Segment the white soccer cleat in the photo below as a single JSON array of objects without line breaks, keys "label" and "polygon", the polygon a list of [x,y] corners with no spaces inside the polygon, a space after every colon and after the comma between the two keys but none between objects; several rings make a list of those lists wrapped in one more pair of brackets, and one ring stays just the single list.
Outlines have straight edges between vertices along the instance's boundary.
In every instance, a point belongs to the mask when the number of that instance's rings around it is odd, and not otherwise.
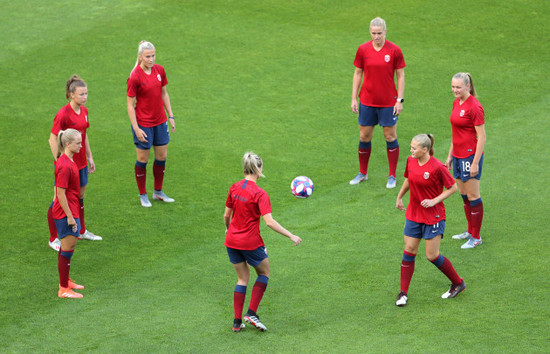
[{"label": "white soccer cleat", "polygon": [[144,194],[140,194],[139,196],[140,198],[140,202],[143,207],[152,207],[152,205],[148,198],[147,194],[146,193]]},{"label": "white soccer cleat", "polygon": [[388,189],[392,189],[396,187],[396,177],[392,176],[389,176],[387,181],[386,188]]},{"label": "white soccer cleat", "polygon": [[56,251],[59,251],[61,247],[61,242],[59,238],[56,238],[54,241],[50,242],[49,243],[49,247]]},{"label": "white soccer cleat", "polygon": [[453,234],[452,239],[456,239],[460,240],[467,239],[471,237],[471,234],[468,232],[466,231],[460,234],[454,235]]},{"label": "white soccer cleat", "polygon": [[256,315],[245,315],[244,317],[244,321],[252,325],[257,329],[263,332],[263,331],[267,331],[267,329],[265,325],[261,322],[260,321],[258,316]]},{"label": "white soccer cleat", "polygon": [[348,183],[351,185],[356,185],[363,181],[368,180],[368,174],[365,174],[359,173]]},{"label": "white soccer cleat", "polygon": [[171,203],[175,201],[174,199],[169,197],[161,190],[162,191],[154,191],[153,196],[153,200],[159,200],[167,203]]},{"label": "white soccer cleat", "polygon": [[476,247],[482,244],[482,242],[481,238],[477,239],[470,237],[466,243],[461,246],[461,249],[471,249]]},{"label": "white soccer cleat", "polygon": [[80,235],[80,239],[95,241],[99,241],[102,240],[102,237],[94,234],[88,230],[86,230],[85,233]]},{"label": "white soccer cleat", "polygon": [[403,291],[401,291],[398,295],[396,302],[396,305],[400,307],[402,307],[406,305],[408,300],[407,293],[406,293]]}]

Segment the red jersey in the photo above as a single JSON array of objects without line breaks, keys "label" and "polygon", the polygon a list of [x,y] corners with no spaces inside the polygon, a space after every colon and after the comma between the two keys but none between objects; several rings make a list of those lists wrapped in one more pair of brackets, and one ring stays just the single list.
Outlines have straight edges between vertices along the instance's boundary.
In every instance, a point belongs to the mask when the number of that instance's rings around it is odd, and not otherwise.
[{"label": "red jersey", "polygon": [[231,208],[233,213],[230,225],[226,234],[225,246],[241,250],[253,250],[265,245],[260,235],[260,216],[271,213],[272,211],[268,194],[254,182],[249,180],[244,179],[232,185],[229,191],[226,203],[226,207]]},{"label": "red jersey", "polygon": [[73,155],[73,159],[79,170],[87,166],[86,149],[85,143],[86,135],[86,131],[89,126],[87,107],[81,106],[80,109],[80,114],[78,114],[74,111],[69,103],[61,108],[55,116],[51,133],[55,135],[59,135],[59,131],[68,129],[70,128],[78,130],[82,136],[82,147],[79,153]]},{"label": "red jersey", "polygon": [[452,129],[453,156],[457,158],[465,158],[475,154],[478,139],[475,126],[484,125],[484,111],[482,106],[478,100],[471,94],[464,103],[460,104],[460,99],[457,98],[453,103],[453,108],[450,118]]},{"label": "red jersey", "polygon": [[[65,189],[66,196],[69,208],[74,219],[79,218],[80,208],[80,181],[79,170],[75,162],[72,161],[66,154],[62,154],[57,160],[55,166],[55,186]],[[52,209],[54,219],[62,219],[67,216],[59,203],[57,196],[57,188],[56,191],[56,196],[54,200],[53,211]]]},{"label": "red jersey", "polygon": [[443,192],[443,187],[448,189],[454,185],[455,181],[445,166],[438,160],[432,156],[424,165],[420,166],[416,158],[408,157],[404,177],[408,179],[409,184],[410,198],[406,211],[406,217],[408,220],[429,225],[435,224],[442,220],[446,219],[444,203],[441,202],[430,208],[425,208],[420,204],[422,200],[435,198]]},{"label": "red jersey", "polygon": [[159,125],[167,121],[167,117],[164,108],[164,104],[162,98],[162,87],[168,84],[164,68],[156,63],[152,68],[149,75],[144,72],[140,65],[135,67],[127,81],[127,97],[136,97],[136,104],[135,109],[137,122],[140,126],[147,127],[151,127]]},{"label": "red jersey", "polygon": [[364,71],[364,77],[359,96],[361,104],[374,107],[392,107],[396,104],[397,92],[394,79],[396,70],[406,67],[405,62],[400,48],[391,42],[386,40],[384,45],[379,52],[375,50],[371,41],[363,44],[358,48],[354,62],[354,65]]}]

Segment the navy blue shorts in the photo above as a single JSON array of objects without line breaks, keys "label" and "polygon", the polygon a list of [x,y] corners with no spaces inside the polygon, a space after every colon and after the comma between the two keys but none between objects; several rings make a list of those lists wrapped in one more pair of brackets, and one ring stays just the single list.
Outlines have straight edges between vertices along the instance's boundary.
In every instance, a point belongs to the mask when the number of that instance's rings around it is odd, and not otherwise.
[{"label": "navy blue shorts", "polygon": [[85,166],[85,167],[79,170],[80,182],[80,187],[82,187],[87,186],[88,182],[88,174],[89,176],[88,170],[88,166]]},{"label": "navy blue shorts", "polygon": [[[459,158],[453,157],[453,175],[455,179],[460,178],[462,182],[465,182],[472,178],[470,174],[470,166],[473,161],[475,154],[465,158]],[[482,155],[479,162],[479,171],[477,175],[473,178],[479,180],[481,179],[482,170],[484,155]]]},{"label": "navy blue shorts", "polygon": [[415,238],[420,239],[431,239],[439,235],[443,238],[445,227],[445,220],[441,220],[441,221],[433,225],[429,225],[421,223],[417,223],[406,219],[404,230],[404,235]]},{"label": "navy blue shorts", "polygon": [[67,217],[66,217],[62,219],[54,219],[59,239],[61,239],[69,235],[76,236],[74,237],[79,237],[80,235],[80,231],[81,227],[79,218],[75,218],[77,228],[75,232],[72,227],[68,225],[67,221]]},{"label": "navy blue shorts", "polygon": [[145,150],[149,150],[153,146],[161,146],[166,145],[170,142],[169,130],[167,122],[163,123],[153,127],[143,127],[138,124],[139,128],[143,130],[147,136],[147,141],[146,143],[139,141],[132,127],[132,131],[134,139],[134,143],[138,149]]},{"label": "navy blue shorts", "polygon": [[228,247],[226,246],[230,262],[234,264],[243,263],[241,262],[247,261],[249,265],[255,267],[259,265],[264,259],[268,258],[266,247],[262,246],[254,250],[240,250]]},{"label": "navy blue shorts", "polygon": [[358,123],[362,126],[374,126],[379,125],[383,127],[389,126],[393,126],[397,124],[398,116],[393,116],[393,111],[394,107],[375,107],[367,106],[360,104],[359,109]]}]

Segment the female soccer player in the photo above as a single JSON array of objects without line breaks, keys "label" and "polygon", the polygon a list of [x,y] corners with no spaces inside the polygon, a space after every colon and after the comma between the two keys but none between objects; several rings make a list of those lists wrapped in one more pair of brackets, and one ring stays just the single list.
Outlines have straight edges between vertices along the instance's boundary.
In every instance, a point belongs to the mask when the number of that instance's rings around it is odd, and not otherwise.
[{"label": "female soccer player", "polygon": [[172,128],[171,132],[175,132],[175,120],[172,111],[169,97],[166,86],[168,84],[164,68],[159,65],[155,64],[155,48],[151,42],[142,41],[139,45],[137,61],[127,82],[127,109],[132,128],[137,156],[135,167],[135,174],[140,196],[140,202],[143,207],[151,207],[146,190],[146,167],[149,158],[151,145],[154,147],[155,157],[153,166],[154,184],[153,199],[170,203],[175,201],[163,192],[163,182],[167,153],[167,148],[170,138],[168,131],[166,111]]},{"label": "female soccer player", "polygon": [[267,331],[266,325],[262,324],[256,312],[268,284],[269,270],[269,261],[265,246],[260,234],[259,224],[261,215],[269,228],[289,238],[296,246],[302,242],[301,238],[292,234],[272,218],[270,200],[268,194],[256,184],[259,177],[265,177],[262,173],[263,165],[262,159],[252,152],[246,152],[243,157],[242,162],[244,179],[232,185],[227,198],[224,216],[226,231],[225,245],[231,262],[236,270],[238,281],[234,291],[234,314],[233,331],[238,332],[244,327],[242,320],[242,314],[250,272],[248,265],[254,267],[258,276],[252,290],[251,298],[248,310],[244,317],[245,321],[261,331]]},{"label": "female soccer player", "polygon": [[81,225],[79,218],[80,206],[80,179],[78,166],[73,159],[82,149],[82,135],[78,130],[72,129],[58,131],[58,150],[61,154],[56,161],[55,176],[56,193],[53,205],[53,218],[54,218],[61,245],[58,257],[58,268],[60,281],[59,286],[58,296],[66,298],[83,298],[82,294],[74,292],[73,289],[84,289],[82,285],[75,284],[69,277],[70,265],[79,234]]},{"label": "female soccer player", "polygon": [[404,241],[405,247],[401,267],[401,289],[396,301],[396,306],[406,306],[408,298],[408,289],[414,271],[415,261],[421,239],[425,239],[425,254],[428,260],[447,276],[452,283],[450,289],[442,295],[442,298],[452,298],[456,296],[466,288],[464,280],[460,278],[449,260],[441,255],[439,250],[445,227],[445,209],[443,201],[457,191],[456,184],[449,172],[441,162],[433,157],[433,135],[420,134],[414,137],[411,142],[411,155],[408,159],[404,175],[405,179],[397,197],[396,206],[399,210],[405,210],[402,198],[410,189],[410,198],[406,213],[406,221],[404,229]]},{"label": "female soccer player", "polygon": [[[387,181],[386,188],[396,188],[396,172],[399,155],[399,146],[396,132],[398,116],[403,108],[405,80],[404,69],[406,65],[400,48],[386,39],[386,22],[379,16],[370,22],[370,32],[372,40],[359,46],[354,62],[355,68],[352,90],[351,108],[354,113],[359,114],[358,120],[360,133],[360,139],[358,151],[360,171],[349,183],[355,185],[369,178],[367,173],[371,150],[371,143],[374,127],[378,124],[382,126],[387,146],[387,152],[389,167],[389,176]],[[397,91],[395,86],[394,75],[397,79]],[[358,91],[364,74],[364,77],[360,92]],[[358,95],[360,99],[359,104],[357,99]]]},{"label": "female soccer player", "polygon": [[461,246],[462,250],[474,248],[482,244],[480,233],[483,217],[483,205],[480,193],[480,180],[482,172],[484,149],[486,138],[484,123],[484,111],[482,106],[476,98],[476,91],[470,74],[461,72],[454,75],[452,79],[452,91],[456,98],[454,102],[450,118],[452,129],[452,142],[446,162],[446,166],[453,169],[453,173],[458,185],[458,189],[463,199],[468,228],[464,233],[452,236],[453,239],[467,239],[466,243]]},{"label": "female soccer player", "polygon": [[[88,111],[85,105],[88,95],[87,85],[79,76],[73,75],[66,83],[66,97],[70,102],[61,108],[55,116],[54,121],[49,140],[51,151],[55,161],[62,152],[58,148],[57,138],[60,131],[70,128],[78,130],[81,134],[83,141],[83,148],[74,156],[74,160],[79,170],[80,178],[80,201],[79,214],[76,214],[80,221],[81,225],[81,234],[79,238],[89,240],[102,240],[102,237],[94,234],[86,229],[84,215],[84,198],[86,187],[88,183],[88,173],[93,173],[96,169],[87,133],[86,132],[89,127]],[[49,246],[58,252],[61,243],[57,236],[57,232],[52,214],[53,202],[48,210],[48,221],[50,232]]]}]

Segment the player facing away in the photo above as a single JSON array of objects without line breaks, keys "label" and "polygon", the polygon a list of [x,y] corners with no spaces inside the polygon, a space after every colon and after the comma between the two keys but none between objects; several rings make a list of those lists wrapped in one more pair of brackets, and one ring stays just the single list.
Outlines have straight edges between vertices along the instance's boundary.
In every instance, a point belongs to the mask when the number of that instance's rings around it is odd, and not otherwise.
[{"label": "player facing away", "polygon": [[[384,136],[386,141],[389,172],[386,188],[396,188],[396,172],[399,155],[399,144],[397,138],[397,125],[398,117],[403,108],[405,81],[404,69],[406,65],[401,51],[399,47],[386,39],[386,22],[378,16],[370,22],[370,33],[372,40],[359,46],[354,62],[355,69],[352,88],[351,110],[358,115],[360,138],[358,150],[359,164],[359,173],[349,182],[352,186],[368,179],[368,166],[371,153],[371,143],[374,127],[379,124],[383,129]],[[397,90],[395,85],[394,76],[397,82]],[[359,103],[357,99],[359,95]]]},{"label": "player facing away", "polygon": [[69,277],[71,261],[77,242],[80,232],[81,223],[78,217],[80,210],[80,179],[78,166],[73,159],[76,154],[82,149],[82,135],[78,130],[72,129],[68,129],[59,131],[57,136],[58,146],[58,150],[61,154],[57,160],[55,170],[55,179],[56,193],[53,205],[53,215],[61,245],[58,256],[59,287],[58,296],[64,298],[83,298],[82,294],[74,292],[74,289],[83,289],[84,287],[73,282]]},{"label": "player facing away", "polygon": [[[66,97],[69,103],[61,108],[57,113],[54,120],[49,140],[50,148],[55,162],[62,153],[58,148],[58,144],[57,140],[59,132],[69,128],[78,130],[81,134],[83,141],[83,146],[79,153],[74,154],[74,160],[79,170],[80,182],[80,213],[75,215],[79,218],[81,224],[80,237],[82,239],[97,241],[102,240],[102,237],[94,234],[86,229],[84,214],[85,216],[84,199],[85,193],[88,182],[88,173],[94,173],[96,168],[91,149],[87,132],[89,125],[88,111],[85,106],[88,96],[88,91],[86,83],[78,75],[73,75],[66,83]],[[48,210],[48,222],[50,234],[49,246],[55,250],[59,251],[61,243],[57,235],[57,231],[52,213],[53,201]]]},{"label": "player facing away", "polygon": [[252,152],[245,152],[242,161],[244,179],[232,185],[229,191],[225,206],[224,219],[226,230],[226,236],[225,243],[230,261],[233,265],[238,277],[237,285],[234,290],[234,312],[233,331],[238,332],[246,326],[242,323],[242,315],[250,273],[249,265],[253,267],[257,274],[257,278],[253,286],[248,310],[244,317],[244,321],[252,325],[260,331],[267,331],[266,326],[261,322],[256,312],[266,289],[268,283],[270,267],[268,257],[263,240],[260,234],[260,215],[264,220],[268,227],[290,239],[296,246],[302,242],[301,238],[293,234],[280,225],[272,216],[272,210],[268,194],[256,184],[259,177],[265,177],[262,173],[263,167],[262,159]]},{"label": "player facing away", "polygon": [[[147,165],[151,147],[154,148],[155,159],[153,165],[154,187],[153,199],[170,203],[175,201],[163,192],[163,183],[167,154],[167,148],[170,138],[167,122],[169,119],[172,134],[175,130],[175,120],[172,110],[169,96],[166,87],[168,83],[165,71],[163,67],[155,63],[156,56],[153,44],[146,41],[139,43],[137,61],[127,81],[127,108],[136,148],[137,157],[135,167],[135,174],[140,196],[140,202],[143,207],[152,207],[147,195],[146,186]],[[168,112],[168,120],[165,113]]]},{"label": "player facing away", "polygon": [[[451,288],[440,297],[445,298],[453,298],[466,289],[465,281],[460,278],[449,260],[440,254],[439,247],[444,234],[446,217],[443,201],[457,191],[457,187],[455,181],[443,163],[433,157],[433,145],[434,141],[432,135],[421,134],[414,137],[411,142],[411,156],[408,158],[404,175],[405,179],[397,197],[396,206],[401,211],[406,210],[406,219],[404,230],[404,242],[405,246],[401,266],[401,289],[396,301],[396,306],[406,306],[408,299],[408,291],[415,267],[415,258],[417,254],[421,239],[425,239],[425,257],[451,280]],[[405,209],[402,198],[410,190],[410,199],[407,208]]]},{"label": "player facing away", "polygon": [[450,118],[452,129],[452,142],[446,162],[446,166],[452,170],[457,183],[459,192],[462,196],[468,227],[467,231],[451,237],[454,239],[468,239],[460,248],[464,249],[474,248],[482,244],[480,233],[483,217],[483,205],[480,193],[480,183],[486,138],[483,107],[476,97],[476,93],[470,73],[459,72],[452,77],[452,90],[455,98]]}]

